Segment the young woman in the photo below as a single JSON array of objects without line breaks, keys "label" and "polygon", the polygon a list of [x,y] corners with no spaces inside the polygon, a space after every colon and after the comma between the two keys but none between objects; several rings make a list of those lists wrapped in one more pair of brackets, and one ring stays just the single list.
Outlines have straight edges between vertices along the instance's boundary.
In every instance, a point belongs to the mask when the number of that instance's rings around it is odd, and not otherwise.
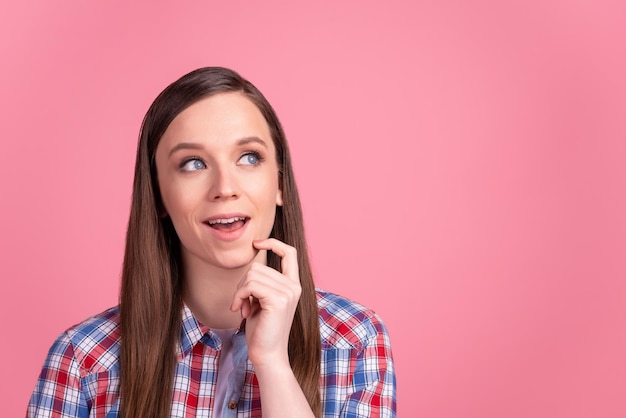
[{"label": "young woman", "polygon": [[276,114],[259,90],[232,70],[212,66],[193,71],[170,85],[157,97],[144,118],[137,153],[132,202],[123,268],[120,304],[65,331],[51,347],[28,407],[28,417],[111,417],[142,418],[187,417],[395,417],[395,377],[388,333],[377,315],[365,307],[314,287],[303,229],[301,208],[285,136]]}]

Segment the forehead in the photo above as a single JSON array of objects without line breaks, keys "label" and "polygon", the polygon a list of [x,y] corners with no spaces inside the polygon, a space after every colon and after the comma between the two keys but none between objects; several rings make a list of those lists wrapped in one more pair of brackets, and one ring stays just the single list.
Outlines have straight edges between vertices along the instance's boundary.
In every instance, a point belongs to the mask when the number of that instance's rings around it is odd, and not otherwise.
[{"label": "forehead", "polygon": [[188,107],[175,117],[166,130],[160,142],[159,147],[163,144],[172,146],[181,141],[216,141],[221,142],[249,137],[257,137],[267,142],[271,146],[272,141],[269,127],[261,112],[255,104],[243,94],[230,92],[215,95],[202,99]]}]

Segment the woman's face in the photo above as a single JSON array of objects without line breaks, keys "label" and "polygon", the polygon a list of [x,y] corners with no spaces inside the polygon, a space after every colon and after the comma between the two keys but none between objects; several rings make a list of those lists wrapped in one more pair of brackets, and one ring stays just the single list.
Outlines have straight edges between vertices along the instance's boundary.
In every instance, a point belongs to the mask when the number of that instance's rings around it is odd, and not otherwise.
[{"label": "woman's face", "polygon": [[277,205],[282,205],[282,194],[280,189],[275,149],[267,123],[256,105],[240,93],[221,93],[195,103],[179,114],[167,128],[157,147],[156,154],[157,177],[165,212],[171,219],[180,240],[186,271],[209,266],[226,269],[243,267],[251,263],[257,254],[252,244],[252,240],[268,238],[272,229]]}]

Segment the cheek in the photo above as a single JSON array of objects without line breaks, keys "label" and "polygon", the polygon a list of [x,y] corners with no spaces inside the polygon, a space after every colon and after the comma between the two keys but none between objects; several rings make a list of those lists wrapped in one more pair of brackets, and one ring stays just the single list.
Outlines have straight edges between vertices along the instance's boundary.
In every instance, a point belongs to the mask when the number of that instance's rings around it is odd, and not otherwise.
[{"label": "cheek", "polygon": [[161,211],[166,215],[168,215],[171,209],[169,191],[170,190],[167,184],[167,181],[163,177],[160,169],[158,169],[159,165],[157,161],[157,186],[159,191],[160,199]]},{"label": "cheek", "polygon": [[276,211],[278,187],[277,186],[277,182],[270,179],[265,179],[262,181],[257,180],[254,185],[248,189],[248,195],[257,212],[257,216],[263,226],[260,231],[263,234],[269,235],[274,224]]},{"label": "cheek", "polygon": [[278,187],[278,182],[273,179],[268,179],[262,182],[258,182],[255,184],[254,193],[256,197],[257,201],[262,202],[264,206],[268,208],[275,207],[278,201],[278,196],[280,195],[280,191]]},{"label": "cheek", "polygon": [[258,234],[257,239],[264,239],[269,238],[274,227],[276,214],[276,206],[274,205],[270,207],[268,201],[268,206],[264,212],[263,220],[260,225],[262,225],[258,230]]},{"label": "cheek", "polygon": [[186,191],[179,185],[163,185],[165,186],[160,188],[163,207],[166,213],[171,216],[179,216],[185,212],[193,205],[189,198],[194,194],[184,192]]}]

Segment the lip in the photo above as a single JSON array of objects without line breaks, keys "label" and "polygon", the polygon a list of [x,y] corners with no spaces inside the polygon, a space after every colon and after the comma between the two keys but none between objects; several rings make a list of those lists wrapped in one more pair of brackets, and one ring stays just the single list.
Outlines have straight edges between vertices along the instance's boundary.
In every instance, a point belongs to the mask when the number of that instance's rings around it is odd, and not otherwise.
[{"label": "lip", "polygon": [[[245,232],[250,221],[250,217],[244,214],[240,213],[226,213],[214,215],[203,220],[203,223],[213,236],[222,241],[232,241],[236,240],[242,236]],[[245,218],[244,224],[239,228],[232,230],[226,231],[213,228],[208,224],[211,222],[222,219],[229,219],[231,218]]]}]

